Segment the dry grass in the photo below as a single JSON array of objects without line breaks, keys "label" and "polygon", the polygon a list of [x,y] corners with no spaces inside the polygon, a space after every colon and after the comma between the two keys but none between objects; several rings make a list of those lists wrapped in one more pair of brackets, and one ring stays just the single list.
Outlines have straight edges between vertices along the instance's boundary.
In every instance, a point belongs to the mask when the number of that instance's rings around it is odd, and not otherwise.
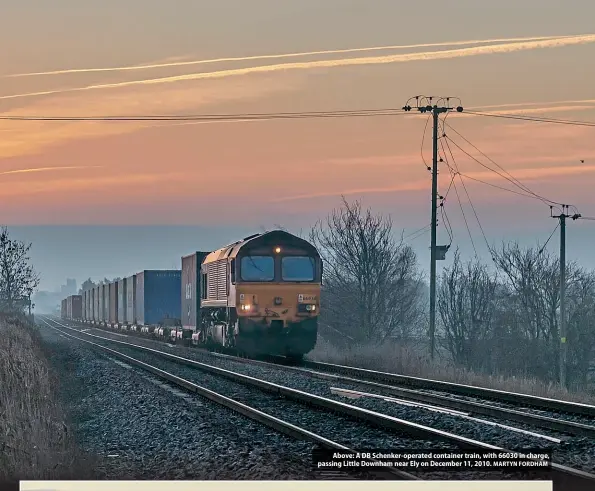
[{"label": "dry grass", "polygon": [[484,375],[470,372],[446,362],[437,357],[433,361],[416,346],[403,346],[392,342],[381,346],[359,346],[346,349],[339,349],[323,339],[319,338],[317,345],[308,357],[313,360],[393,373],[489,388],[590,404],[595,404],[595,395],[584,393],[570,392],[555,384],[549,384],[536,379],[517,377],[508,378]]},{"label": "dry grass", "polygon": [[69,434],[64,410],[59,401],[57,380],[51,369],[36,329],[23,318],[9,317],[0,314],[0,481],[11,482],[21,479],[67,479],[75,476],[80,479],[80,471],[90,468]]}]

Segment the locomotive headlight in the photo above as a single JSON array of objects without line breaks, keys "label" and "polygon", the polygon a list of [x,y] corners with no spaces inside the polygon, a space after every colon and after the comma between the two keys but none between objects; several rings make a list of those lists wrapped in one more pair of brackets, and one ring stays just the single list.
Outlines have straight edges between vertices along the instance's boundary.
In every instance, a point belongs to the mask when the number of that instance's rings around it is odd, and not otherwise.
[{"label": "locomotive headlight", "polygon": [[281,248],[277,246],[274,250],[275,250],[275,254],[276,252],[277,254],[281,252]]},{"label": "locomotive headlight", "polygon": [[251,309],[251,305],[249,304],[245,304],[247,305],[241,305],[241,309],[244,311],[249,311]]},{"label": "locomotive headlight", "polygon": [[315,305],[306,305],[306,310],[309,311],[315,311],[316,307]]}]

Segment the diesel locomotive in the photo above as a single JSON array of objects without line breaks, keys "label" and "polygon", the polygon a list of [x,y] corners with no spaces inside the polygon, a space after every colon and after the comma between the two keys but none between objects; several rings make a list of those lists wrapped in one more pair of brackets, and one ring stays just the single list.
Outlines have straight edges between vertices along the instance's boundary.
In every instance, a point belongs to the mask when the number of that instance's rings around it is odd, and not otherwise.
[{"label": "diesel locomotive", "polygon": [[[275,230],[250,236],[214,251],[193,253],[182,257],[178,283],[171,283],[175,270],[159,275],[157,271],[153,271],[151,287],[147,286],[149,272],[139,273],[109,285],[102,285],[83,292],[81,322],[115,329],[126,330],[210,349],[221,349],[249,356],[262,355],[279,355],[298,360],[314,348],[317,339],[323,264],[321,257],[316,248],[308,241],[282,230]],[[161,276],[169,278],[167,282],[158,283]],[[143,286],[137,284],[141,277],[145,277]],[[172,299],[169,304],[164,299]]]}]

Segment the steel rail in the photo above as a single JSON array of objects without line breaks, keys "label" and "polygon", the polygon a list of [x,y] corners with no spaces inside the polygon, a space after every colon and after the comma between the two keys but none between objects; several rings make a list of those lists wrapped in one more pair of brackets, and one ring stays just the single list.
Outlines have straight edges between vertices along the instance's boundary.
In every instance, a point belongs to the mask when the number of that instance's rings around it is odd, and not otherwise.
[{"label": "steel rail", "polygon": [[[229,409],[293,438],[306,440],[319,445],[327,449],[351,452],[356,452],[345,446],[312,432],[247,405],[170,373],[159,368],[97,343],[69,334],[60,329],[50,325],[47,321],[43,320],[47,326],[63,335],[90,345],[133,366],[138,367],[191,392],[195,393]],[[384,468],[367,471],[385,477],[390,474],[404,480],[421,480],[420,478],[401,470],[390,468]]]},{"label": "steel rail", "polygon": [[[154,354],[162,358],[166,359],[210,373],[216,374],[237,382],[258,387],[264,390],[307,404],[360,419],[385,429],[391,429],[414,436],[418,436],[424,439],[433,439],[445,441],[452,444],[469,449],[488,450],[495,450],[503,452],[509,452],[509,450],[440,430],[340,402],[270,382],[220,368],[150,348],[112,339],[102,337],[62,325],[67,329],[101,340]],[[568,480],[569,478],[583,483],[588,480],[591,486],[595,486],[595,475],[584,471],[552,462],[551,467],[551,472],[557,479]]]},{"label": "steel rail", "polygon": [[[453,398],[446,395],[428,393],[420,391],[348,376],[318,371],[312,368],[298,367],[284,364],[281,357],[278,363],[239,357],[232,355],[208,352],[212,356],[224,358],[237,362],[294,371],[316,378],[351,383],[380,390],[386,393],[421,403],[441,405],[446,408],[462,411],[466,411],[474,414],[512,421],[554,431],[576,436],[595,438],[595,426],[570,421],[566,421],[542,415],[524,412],[510,408],[503,408],[483,403]],[[494,399],[496,398],[484,396],[485,399]],[[114,331],[105,329],[106,333]],[[336,365],[342,368],[353,368]],[[306,364],[319,362],[303,362]],[[356,371],[361,369],[353,367]]]},{"label": "steel rail", "polygon": [[435,380],[421,378],[341,365],[306,360],[302,365],[306,368],[342,373],[347,375],[360,377],[365,380],[371,380],[385,382],[392,384],[407,385],[422,389],[436,390],[490,399],[531,406],[538,408],[584,416],[595,417],[595,406],[586,404],[499,390]]}]

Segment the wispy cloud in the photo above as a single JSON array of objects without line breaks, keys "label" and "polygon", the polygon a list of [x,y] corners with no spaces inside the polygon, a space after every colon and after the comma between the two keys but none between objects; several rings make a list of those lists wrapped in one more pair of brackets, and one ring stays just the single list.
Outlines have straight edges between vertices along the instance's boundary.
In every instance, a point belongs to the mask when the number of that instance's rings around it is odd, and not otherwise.
[{"label": "wispy cloud", "polygon": [[21,169],[6,171],[1,171],[0,175],[23,174],[45,172],[60,171],[64,170],[83,169],[97,168],[101,168],[102,166],[93,165],[95,166],[63,166],[47,167],[31,168]]},{"label": "wispy cloud", "polygon": [[[345,195],[380,194],[384,193],[427,190],[429,185],[427,180],[420,180],[412,182],[404,183],[394,186],[367,188],[362,188],[346,189],[328,192],[310,193],[283,197],[270,200],[270,202],[285,202]],[[595,172],[595,165],[584,165],[580,166],[562,166],[554,167],[521,169],[515,170],[514,175],[517,179],[529,180],[550,177],[572,175]],[[498,176],[491,172],[485,172],[466,172],[465,174],[472,178],[479,179],[486,182],[501,181],[505,179]]]},{"label": "wispy cloud", "polygon": [[500,53],[511,53],[521,51],[579,45],[595,42],[595,34],[567,37],[559,37],[541,40],[518,42],[512,42],[448,50],[418,52],[392,55],[310,61],[257,66],[243,68],[222,70],[164,77],[120,82],[105,84],[95,84],[82,87],[32,92],[0,96],[2,100],[69,93],[74,92],[109,89],[148,85],[161,84],[210,79],[216,79],[261,73],[276,72],[284,72],[290,70],[307,70],[325,68],[399,63],[459,58]]},{"label": "wispy cloud", "polygon": [[[286,92],[296,91],[302,85],[301,76],[285,77],[281,80],[277,78],[262,76],[250,81],[226,80],[209,82],[205,81],[198,90],[190,86],[144,86],[141,90],[134,88],[100,94],[91,92],[72,94],[36,101],[24,110],[14,109],[3,114],[7,116],[29,114],[48,114],[52,116],[71,115],[79,111],[86,116],[145,114],[183,113],[204,111],[205,107],[237,101],[248,102]],[[147,122],[90,122],[78,123],[54,121],[0,121],[0,131],[5,130],[11,132],[10,138],[0,138],[0,158],[11,157],[39,152],[42,148],[74,140],[121,135],[151,128],[179,126],[197,123],[202,124],[224,123],[223,121],[189,122],[178,123],[168,122],[155,123]]]},{"label": "wispy cloud", "polygon": [[430,43],[418,44],[355,48],[301,52],[235,57],[226,57],[200,60],[180,61],[175,61],[141,65],[98,68],[66,69],[51,71],[24,73],[7,75],[3,78],[60,75],[67,74],[102,72],[134,71],[141,70],[178,67],[227,62],[235,62],[290,58],[321,55],[337,54],[408,49],[415,49],[433,47],[462,46],[480,44],[502,43],[570,38],[574,36],[552,36],[505,38]]},{"label": "wispy cloud", "polygon": [[471,110],[494,109],[518,107],[527,107],[529,108],[533,106],[548,107],[553,107],[557,105],[580,104],[595,104],[595,99],[579,99],[577,100],[547,101],[531,102],[509,103],[498,104],[492,105],[486,105],[466,107],[466,109]]},{"label": "wispy cloud", "polygon": [[[131,197],[136,194],[145,195],[147,186],[156,185],[162,186],[166,182],[173,182],[182,183],[188,179],[188,175],[183,173],[161,173],[132,173],[116,175],[98,176],[92,179],[78,178],[72,178],[48,181],[38,180],[17,183],[9,188],[0,189],[0,196],[7,197],[23,197],[29,195],[38,195],[42,194],[52,196],[52,200],[72,199],[72,196],[83,194],[91,190],[105,189],[109,191],[126,189],[126,195]],[[68,192],[69,194],[62,194]]]}]

